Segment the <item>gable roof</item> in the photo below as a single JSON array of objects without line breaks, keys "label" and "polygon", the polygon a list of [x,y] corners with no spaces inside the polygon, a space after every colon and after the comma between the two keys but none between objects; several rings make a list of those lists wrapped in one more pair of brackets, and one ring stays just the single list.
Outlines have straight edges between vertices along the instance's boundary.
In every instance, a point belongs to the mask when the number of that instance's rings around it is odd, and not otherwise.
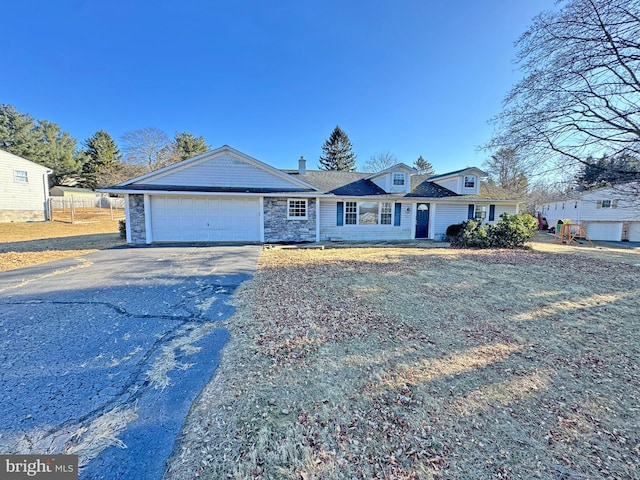
[{"label": "gable roof", "polygon": [[89,188],[79,187],[59,186],[55,186],[51,188],[53,189],[57,189],[63,192],[76,193],[89,193],[94,194],[95,192]]},{"label": "gable roof", "polygon": [[399,170],[403,170],[411,174],[419,173],[414,168],[410,167],[403,163],[398,163],[390,167],[381,171],[373,173],[366,177],[367,181],[368,180],[381,176],[385,175],[390,172]]},{"label": "gable roof", "polygon": [[0,148],[0,157],[5,158],[8,162],[12,162],[21,163],[26,166],[28,165],[29,167],[42,169],[45,173],[53,173],[53,171],[47,167],[12,153]]},{"label": "gable roof", "polygon": [[429,177],[430,181],[443,179],[445,178],[462,175],[468,173],[473,173],[481,177],[487,177],[488,175],[487,173],[475,167],[468,167],[466,168],[433,176]]},{"label": "gable roof", "polygon": [[282,171],[241,152],[227,145],[223,146],[197,156],[168,166],[141,176],[132,179],[117,185],[122,186],[141,183],[142,182],[149,185],[154,185],[153,180],[169,175],[169,174],[198,164],[217,157],[223,154],[228,153],[244,162],[290,183],[293,183],[292,187],[295,186],[304,190],[314,189],[314,187],[294,179]]}]

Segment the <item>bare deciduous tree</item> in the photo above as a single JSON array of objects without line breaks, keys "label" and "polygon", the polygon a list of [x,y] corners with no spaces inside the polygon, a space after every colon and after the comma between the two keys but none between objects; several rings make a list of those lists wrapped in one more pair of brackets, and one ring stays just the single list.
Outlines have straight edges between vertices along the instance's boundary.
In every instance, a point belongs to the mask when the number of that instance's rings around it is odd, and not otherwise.
[{"label": "bare deciduous tree", "polygon": [[147,127],[142,129],[124,133],[121,138],[122,148],[125,154],[124,160],[130,163],[145,165],[150,172],[167,165],[172,162],[172,145],[171,141],[165,132],[159,129],[152,127]]},{"label": "bare deciduous tree", "polygon": [[396,156],[388,151],[376,153],[370,157],[368,161],[364,163],[363,168],[364,172],[370,172],[375,173],[386,169],[400,162],[398,161]]},{"label": "bare deciduous tree", "polygon": [[517,60],[525,76],[505,98],[503,112],[492,120],[497,128],[495,135],[485,147],[494,151],[503,148],[514,148],[534,166],[553,167],[554,161],[570,164],[587,163],[589,157],[629,155],[636,157],[640,154],[640,0],[564,0],[557,11],[541,13],[516,43],[518,50]]}]

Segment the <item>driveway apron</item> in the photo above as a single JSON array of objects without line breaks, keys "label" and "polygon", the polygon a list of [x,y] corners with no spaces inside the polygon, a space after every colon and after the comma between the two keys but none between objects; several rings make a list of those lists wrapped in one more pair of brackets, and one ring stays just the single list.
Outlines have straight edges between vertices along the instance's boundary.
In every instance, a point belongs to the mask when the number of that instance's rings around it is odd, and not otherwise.
[{"label": "driveway apron", "polygon": [[241,283],[254,275],[260,246],[208,246],[204,247],[170,247],[120,248],[0,274],[0,453],[67,453],[80,455],[80,479],[161,479],[175,441],[192,403],[211,377],[218,364],[220,351],[228,338],[228,332],[217,323],[234,312],[230,298]]}]

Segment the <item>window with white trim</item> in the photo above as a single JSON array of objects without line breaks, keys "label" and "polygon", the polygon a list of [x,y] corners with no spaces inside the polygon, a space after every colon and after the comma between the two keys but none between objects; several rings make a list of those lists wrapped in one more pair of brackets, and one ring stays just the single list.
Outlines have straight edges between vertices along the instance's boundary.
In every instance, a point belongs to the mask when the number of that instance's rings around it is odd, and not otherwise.
[{"label": "window with white trim", "polygon": [[391,225],[392,223],[392,204],[390,203],[381,203],[380,218],[380,224],[383,225]]},{"label": "window with white trim", "polygon": [[379,207],[379,202],[361,202],[358,204],[359,210],[359,225],[378,225]]},{"label": "window with white trim", "polygon": [[611,208],[611,200],[602,200],[601,205],[602,208]]},{"label": "window with white trim", "polygon": [[475,188],[476,180],[476,176],[472,175],[465,175],[464,178],[464,188]]},{"label": "window with white trim", "polygon": [[486,219],[487,213],[487,206],[485,205],[475,205],[474,214],[474,219],[477,221],[483,221]]},{"label": "window with white trim", "polygon": [[398,186],[404,186],[405,184],[405,174],[403,173],[394,173],[393,176],[393,185]]},{"label": "window with white trim", "polygon": [[14,181],[20,183],[28,183],[28,172],[23,170],[14,170]]},{"label": "window with white trim", "polygon": [[357,202],[345,202],[345,214],[344,225],[357,225]]},{"label": "window with white trim", "polygon": [[307,213],[307,207],[308,207],[306,199],[289,199],[288,201],[287,218],[290,220],[304,220],[308,218]]}]

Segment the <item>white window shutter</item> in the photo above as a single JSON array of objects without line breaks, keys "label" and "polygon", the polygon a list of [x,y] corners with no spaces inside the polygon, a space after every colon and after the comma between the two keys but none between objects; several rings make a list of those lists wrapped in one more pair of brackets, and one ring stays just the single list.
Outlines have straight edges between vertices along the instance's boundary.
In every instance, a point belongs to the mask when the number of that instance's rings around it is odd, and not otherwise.
[{"label": "white window shutter", "polygon": [[602,200],[598,200],[596,206],[597,210],[598,209],[602,208]]},{"label": "white window shutter", "polygon": [[612,208],[617,208],[618,206],[618,199],[614,199],[611,204]]}]

